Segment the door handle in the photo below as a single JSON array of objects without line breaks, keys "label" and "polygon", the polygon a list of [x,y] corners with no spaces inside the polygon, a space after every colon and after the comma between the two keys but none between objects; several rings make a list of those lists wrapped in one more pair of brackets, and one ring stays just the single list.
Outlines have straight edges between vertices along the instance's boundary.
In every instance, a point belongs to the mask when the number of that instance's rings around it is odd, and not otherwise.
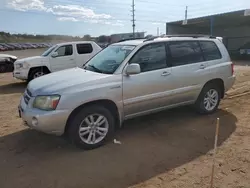
[{"label": "door handle", "polygon": [[160,75],[163,76],[167,76],[171,74],[170,72],[165,71]]},{"label": "door handle", "polygon": [[73,57],[72,59],[68,59],[70,60],[74,60]]},{"label": "door handle", "polygon": [[201,64],[200,67],[200,69],[205,69],[207,67],[203,64]]}]

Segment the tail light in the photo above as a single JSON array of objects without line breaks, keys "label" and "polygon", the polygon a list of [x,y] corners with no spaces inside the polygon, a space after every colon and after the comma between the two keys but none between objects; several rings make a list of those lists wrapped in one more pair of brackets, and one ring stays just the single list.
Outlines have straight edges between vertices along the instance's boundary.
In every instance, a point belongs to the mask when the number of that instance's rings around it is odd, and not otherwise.
[{"label": "tail light", "polygon": [[234,64],[232,62],[231,67],[231,72],[233,76],[234,73]]}]

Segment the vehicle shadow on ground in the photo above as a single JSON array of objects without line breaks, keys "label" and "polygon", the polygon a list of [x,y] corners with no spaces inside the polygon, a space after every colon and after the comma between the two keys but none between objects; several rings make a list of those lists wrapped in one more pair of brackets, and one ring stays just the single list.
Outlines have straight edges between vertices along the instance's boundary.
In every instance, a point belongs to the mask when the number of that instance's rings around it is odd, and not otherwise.
[{"label": "vehicle shadow on ground", "polygon": [[[220,117],[220,129],[218,143],[220,146],[235,131],[237,119],[232,113],[221,110],[212,115],[204,116],[195,114],[189,107],[184,107],[138,118],[126,122],[123,128],[116,133],[115,138],[121,142],[121,144],[115,144],[111,142],[100,148],[89,151],[83,151],[74,147],[66,140],[60,137],[56,137],[36,132],[28,129],[9,135],[0,138],[0,166],[4,169],[0,171],[0,182],[4,182],[2,187],[20,187],[35,186],[36,188],[53,187],[83,187],[94,188],[98,187],[109,188],[124,188],[144,181],[189,162],[200,156],[205,154],[213,149],[216,118]],[[7,174],[11,174],[11,178],[5,178]]]},{"label": "vehicle shadow on ground", "polygon": [[15,82],[17,83],[12,83],[4,85],[0,85],[0,94],[10,94],[19,93],[23,93],[26,87],[27,87],[27,83],[25,82]]}]

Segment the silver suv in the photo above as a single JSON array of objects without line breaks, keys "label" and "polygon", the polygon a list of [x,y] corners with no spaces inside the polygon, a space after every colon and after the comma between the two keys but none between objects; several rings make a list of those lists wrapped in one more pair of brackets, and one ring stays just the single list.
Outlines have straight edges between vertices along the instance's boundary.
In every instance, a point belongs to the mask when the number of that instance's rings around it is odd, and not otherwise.
[{"label": "silver suv", "polygon": [[112,136],[116,127],[120,127],[123,121],[131,118],[156,112],[167,109],[184,105],[194,105],[198,112],[205,114],[213,113],[217,108],[226,91],[231,88],[235,80],[234,69],[228,53],[221,40],[215,37],[197,36],[165,36],[147,39],[129,40],[113,44],[104,49],[87,62],[83,68],[74,68],[53,73],[36,79],[30,82],[24,94],[21,98],[19,108],[19,113],[27,126],[43,132],[58,135],[66,133],[73,142],[78,146],[85,149],[93,149],[103,144],[106,140]]}]

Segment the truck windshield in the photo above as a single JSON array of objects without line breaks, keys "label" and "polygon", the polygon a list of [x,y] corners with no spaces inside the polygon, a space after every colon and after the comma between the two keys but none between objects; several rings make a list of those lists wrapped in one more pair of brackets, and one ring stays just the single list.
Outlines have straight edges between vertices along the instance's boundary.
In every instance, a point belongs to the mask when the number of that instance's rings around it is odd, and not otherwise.
[{"label": "truck windshield", "polygon": [[91,59],[88,62],[84,67],[84,69],[95,72],[107,74],[113,74],[115,71],[120,65],[124,60],[131,52],[135,47],[136,46],[130,45],[111,45],[101,51],[97,54]]},{"label": "truck windshield", "polygon": [[41,56],[45,57],[49,55],[57,46],[58,45],[55,45],[51,47],[44,52]]}]

